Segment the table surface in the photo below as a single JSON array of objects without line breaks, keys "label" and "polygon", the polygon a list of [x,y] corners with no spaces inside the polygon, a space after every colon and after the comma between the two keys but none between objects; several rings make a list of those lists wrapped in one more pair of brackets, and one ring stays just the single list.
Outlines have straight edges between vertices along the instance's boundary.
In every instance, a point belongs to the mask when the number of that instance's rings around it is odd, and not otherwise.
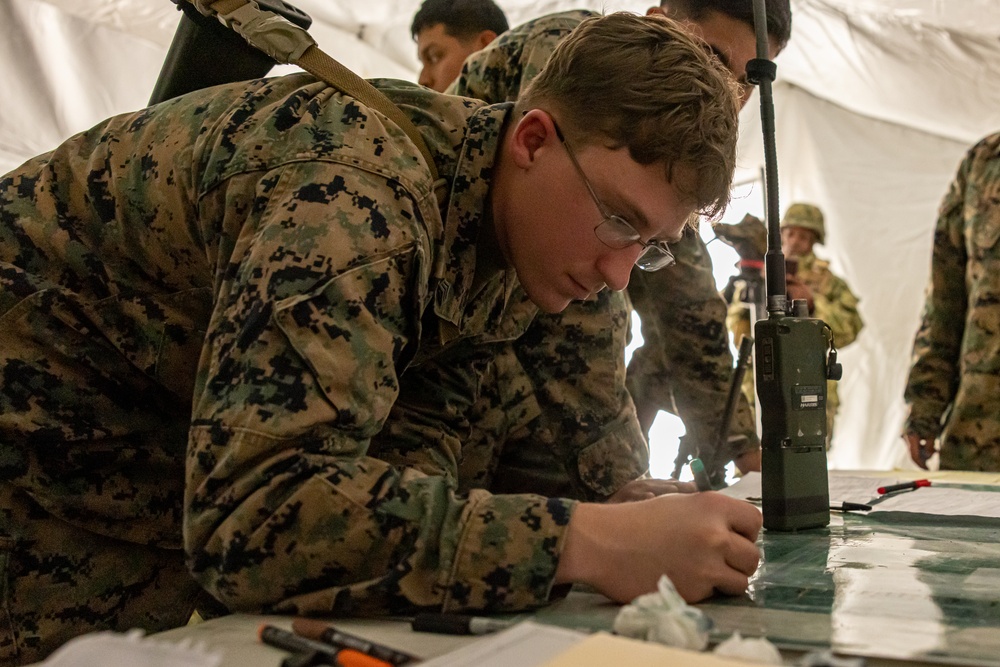
[{"label": "table surface", "polygon": [[[745,637],[764,636],[784,650],[813,650],[829,647],[838,653],[905,661],[918,664],[1000,665],[1000,521],[979,517],[938,517],[927,515],[873,515],[832,513],[829,527],[797,532],[764,531],[759,541],[764,558],[744,597],[717,597],[698,605],[713,621],[712,641],[721,641],[737,630]],[[580,625],[591,619],[590,627],[608,627],[617,608],[574,597],[539,612],[535,618],[561,625]],[[1000,474],[988,473],[905,471],[872,473],[832,473],[910,479],[929,477],[937,487],[960,483],[962,489],[996,493],[1000,505]]]},{"label": "table surface", "polygon": [[[979,521],[943,517],[897,523],[862,516],[833,514],[829,527],[793,533],[764,532],[760,541],[764,559],[745,597],[715,598],[698,606],[713,620],[713,641],[721,641],[737,630],[745,637],[766,636],[790,657],[807,650],[829,647],[842,654],[868,656],[870,665],[958,664],[1000,666],[1000,527],[995,520]],[[223,667],[276,667],[287,653],[256,643],[257,628],[265,621],[289,629],[289,617],[233,615],[157,634],[165,640],[195,640],[224,653]],[[336,628],[427,658],[445,654],[478,638],[413,633],[405,620],[367,619],[336,619]],[[619,607],[598,595],[575,591],[566,599],[532,615],[536,621],[580,629],[609,630]],[[878,476],[928,476],[939,481],[958,482],[1000,494],[1000,474],[881,472]]]}]

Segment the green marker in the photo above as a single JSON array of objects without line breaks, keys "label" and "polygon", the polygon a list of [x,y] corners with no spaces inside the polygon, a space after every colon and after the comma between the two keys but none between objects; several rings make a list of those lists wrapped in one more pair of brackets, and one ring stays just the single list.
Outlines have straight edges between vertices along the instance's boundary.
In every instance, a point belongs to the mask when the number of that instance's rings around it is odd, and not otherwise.
[{"label": "green marker", "polygon": [[698,491],[707,491],[713,489],[712,485],[703,463],[699,458],[693,458],[690,462],[690,467]]}]

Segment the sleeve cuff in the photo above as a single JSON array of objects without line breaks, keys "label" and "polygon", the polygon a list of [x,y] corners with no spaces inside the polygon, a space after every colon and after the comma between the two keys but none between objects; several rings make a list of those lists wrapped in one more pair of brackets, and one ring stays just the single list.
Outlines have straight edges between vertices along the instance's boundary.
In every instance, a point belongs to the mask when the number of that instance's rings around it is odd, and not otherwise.
[{"label": "sleeve cuff", "polygon": [[626,411],[612,428],[602,435],[600,439],[582,449],[577,456],[577,470],[589,500],[603,500],[611,496],[626,484],[647,474],[649,469],[649,448],[632,411]]},{"label": "sleeve cuff", "polygon": [[554,580],[570,517],[576,505],[576,501],[531,495],[492,495],[485,492],[472,492],[462,520],[463,525],[444,599],[443,611],[477,610],[498,611],[514,611],[543,606],[549,602]]}]

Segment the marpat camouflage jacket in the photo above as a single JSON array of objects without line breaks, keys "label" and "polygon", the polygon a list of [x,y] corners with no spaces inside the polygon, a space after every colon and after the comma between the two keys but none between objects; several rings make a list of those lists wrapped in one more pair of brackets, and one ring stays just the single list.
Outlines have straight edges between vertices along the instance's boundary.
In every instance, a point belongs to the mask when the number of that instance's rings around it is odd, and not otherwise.
[{"label": "marpat camouflage jacket", "polygon": [[231,609],[310,613],[399,612],[416,608],[518,610],[546,603],[574,501],[529,494],[493,495],[489,490],[498,452],[463,456],[490,411],[525,403],[517,391],[499,397],[482,392],[486,378],[508,372],[497,351],[520,337],[537,310],[498,257],[477,258],[477,238],[486,223],[489,175],[510,108],[443,96],[405,82],[376,82],[418,125],[451,192],[439,208],[428,168],[409,138],[385,118],[305,74],[208,89],[105,122],[0,178],[0,471],[56,516],[105,536],[168,548],[186,548],[193,576]]},{"label": "marpat camouflage jacket", "polygon": [[911,409],[904,429],[928,439],[941,438],[941,464],[943,468],[1000,471],[1000,242],[1000,133],[988,136],[968,151],[940,207],[934,238],[931,272],[921,324],[914,341],[913,360],[904,396]]}]

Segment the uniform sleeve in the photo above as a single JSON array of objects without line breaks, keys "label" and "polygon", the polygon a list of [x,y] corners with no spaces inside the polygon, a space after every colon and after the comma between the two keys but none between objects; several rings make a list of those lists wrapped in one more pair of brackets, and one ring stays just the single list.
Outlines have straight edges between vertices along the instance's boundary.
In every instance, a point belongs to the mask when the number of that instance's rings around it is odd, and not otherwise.
[{"label": "uniform sleeve", "polygon": [[929,439],[936,438],[941,429],[942,417],[952,402],[959,382],[959,359],[965,327],[967,300],[965,273],[967,257],[964,235],[964,210],[968,173],[972,154],[962,164],[941,205],[934,235],[930,280],[927,288],[921,323],[914,341],[912,363],[903,398],[909,406],[909,414],[904,429]]},{"label": "uniform sleeve", "polygon": [[643,335],[650,326],[656,334],[650,338],[657,346],[643,346],[634,354],[628,369],[629,388],[636,400],[650,402],[658,408],[675,412],[683,420],[687,433],[685,442],[691,442],[697,449],[697,455],[718,467],[739,456],[760,448],[749,405],[741,391],[730,430],[731,436],[719,452],[717,439],[719,424],[724,412],[734,366],[726,325],[727,307],[717,291],[710,256],[697,231],[690,229],[679,243],[672,245],[677,264],[657,272],[633,271],[629,291],[634,306],[643,322]]},{"label": "uniform sleeve", "polygon": [[506,32],[483,49],[473,54],[466,59],[459,77],[446,90],[447,94],[459,95],[483,100],[491,104],[517,100],[521,93],[542,69],[557,44],[588,16],[597,16],[591,12],[573,11],[557,17],[547,17]]},{"label": "uniform sleeve", "polygon": [[404,187],[368,172],[320,162],[301,162],[274,172],[231,180],[224,190],[203,199],[201,217],[240,218],[218,269],[218,297],[199,367],[188,450],[184,529],[190,568],[199,582],[231,609],[288,613],[401,613],[418,608],[510,610],[528,608],[547,602],[572,502],[531,495],[493,495],[482,490],[458,494],[456,456],[462,444],[453,413],[461,410],[467,377],[439,378],[421,410],[414,408],[399,416],[420,421],[409,431],[421,434],[405,458],[391,462],[372,455],[371,440],[382,432],[399,398],[404,369],[419,336],[430,262],[419,211]]},{"label": "uniform sleeve", "polygon": [[521,88],[522,69],[519,58],[520,44],[510,39],[506,34],[496,39],[483,49],[472,54],[466,59],[459,77],[446,89],[445,93],[479,99],[491,104],[516,100]]}]

